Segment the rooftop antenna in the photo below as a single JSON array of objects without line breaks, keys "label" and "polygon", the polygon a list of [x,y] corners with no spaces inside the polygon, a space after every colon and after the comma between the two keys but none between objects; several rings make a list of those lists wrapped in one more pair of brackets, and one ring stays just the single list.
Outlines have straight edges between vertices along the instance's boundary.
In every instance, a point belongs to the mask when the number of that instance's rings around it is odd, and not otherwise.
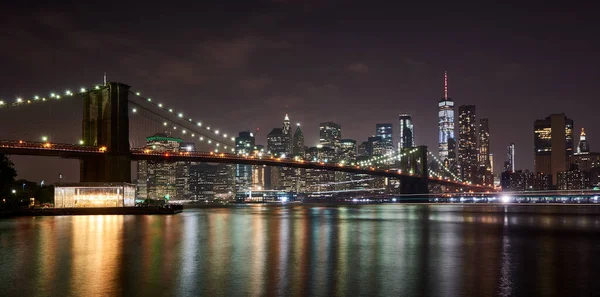
[{"label": "rooftop antenna", "polygon": [[108,85],[107,84],[107,75],[105,71],[104,74],[104,78],[103,76],[104,80],[104,86]]},{"label": "rooftop antenna", "polygon": [[444,78],[444,99],[447,100],[448,100],[448,80],[447,71],[445,71]]}]

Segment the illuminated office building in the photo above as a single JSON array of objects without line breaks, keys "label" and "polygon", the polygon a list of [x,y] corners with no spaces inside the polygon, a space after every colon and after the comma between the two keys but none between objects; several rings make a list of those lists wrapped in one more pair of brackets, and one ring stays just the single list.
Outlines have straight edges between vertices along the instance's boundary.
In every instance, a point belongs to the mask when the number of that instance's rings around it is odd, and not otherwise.
[{"label": "illuminated office building", "polygon": [[411,115],[407,113],[399,114],[399,133],[398,152],[404,148],[411,148],[415,146],[414,139],[414,129]]},{"label": "illuminated office building", "polygon": [[534,167],[535,173],[540,174],[550,175],[552,179],[552,184],[555,185],[558,178],[558,172],[568,171],[571,156],[573,155],[573,120],[567,118],[564,113],[561,114],[553,114],[545,118],[534,122]]},{"label": "illuminated office building", "polygon": [[463,180],[468,182],[477,183],[478,154],[477,133],[475,106],[473,105],[463,105],[459,107],[459,130],[458,153],[458,161],[459,171]]},{"label": "illuminated office building", "polygon": [[341,125],[337,124],[333,122],[324,122],[320,123],[319,130],[319,141],[321,145],[336,148],[338,147],[341,139]]},{"label": "illuminated office building", "polygon": [[392,129],[393,131],[393,125],[390,123],[384,123],[380,124],[376,124],[376,132],[375,136],[380,137],[381,141],[381,145],[383,148],[383,155],[390,155],[394,153],[393,140],[392,136],[393,134]]}]

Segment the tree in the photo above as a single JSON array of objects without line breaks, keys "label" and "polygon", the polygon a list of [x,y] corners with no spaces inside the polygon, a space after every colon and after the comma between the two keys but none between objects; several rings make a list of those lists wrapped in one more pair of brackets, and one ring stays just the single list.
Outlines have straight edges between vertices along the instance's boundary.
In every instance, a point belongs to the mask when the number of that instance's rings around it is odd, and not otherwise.
[{"label": "tree", "polygon": [[10,195],[10,189],[14,182],[17,175],[13,162],[4,154],[0,154],[0,198],[4,198]]}]

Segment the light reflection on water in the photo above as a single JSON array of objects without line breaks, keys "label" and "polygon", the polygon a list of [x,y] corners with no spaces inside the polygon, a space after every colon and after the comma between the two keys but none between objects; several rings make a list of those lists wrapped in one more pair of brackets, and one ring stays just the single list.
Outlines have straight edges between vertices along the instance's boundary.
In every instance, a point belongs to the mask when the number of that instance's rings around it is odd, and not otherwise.
[{"label": "light reflection on water", "polygon": [[595,274],[600,268],[599,252],[600,216],[576,213],[552,215],[552,209],[562,212],[564,206],[546,206],[539,212],[509,207],[428,205],[377,205],[326,207],[315,205],[299,205],[283,207],[254,205],[228,208],[190,209],[176,216],[85,216],[0,219],[0,286],[4,296],[349,296],[509,296],[517,294],[527,296],[587,296],[600,290]]}]

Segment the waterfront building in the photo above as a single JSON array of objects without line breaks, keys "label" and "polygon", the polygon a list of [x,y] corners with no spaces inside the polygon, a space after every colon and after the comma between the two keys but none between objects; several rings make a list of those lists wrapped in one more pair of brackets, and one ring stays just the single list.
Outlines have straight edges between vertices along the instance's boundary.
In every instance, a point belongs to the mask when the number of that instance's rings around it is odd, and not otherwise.
[{"label": "waterfront building", "polygon": [[[176,169],[179,162],[171,162],[149,161],[143,160],[138,162],[137,182],[138,194],[138,199],[183,199],[186,197],[177,197],[177,189],[177,173]],[[146,145],[144,149],[155,152],[169,152],[178,153],[183,142],[182,138],[171,137],[162,133],[158,133],[146,138]]]},{"label": "waterfront building", "polygon": [[590,189],[590,171],[584,171],[577,169],[573,169],[566,171],[558,172],[557,176],[556,187],[559,190],[571,190]]},{"label": "waterfront building", "polygon": [[131,207],[135,206],[135,195],[136,185],[125,183],[78,183],[74,184],[61,184],[54,187],[54,208],[83,208],[106,207]]}]

